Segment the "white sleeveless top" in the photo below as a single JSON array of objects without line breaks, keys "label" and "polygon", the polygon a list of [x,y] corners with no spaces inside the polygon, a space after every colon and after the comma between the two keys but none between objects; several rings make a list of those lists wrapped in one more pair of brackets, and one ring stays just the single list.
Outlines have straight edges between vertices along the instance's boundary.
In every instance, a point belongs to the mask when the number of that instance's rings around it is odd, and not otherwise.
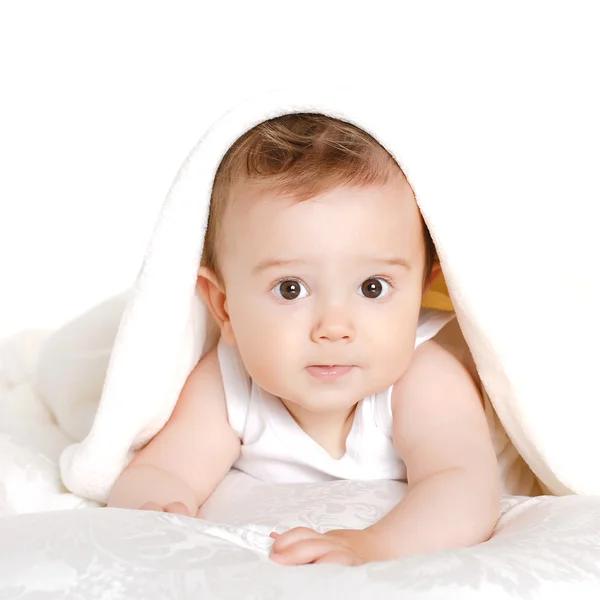
[{"label": "white sleeveless top", "polygon": [[[237,348],[230,345],[222,338],[218,342],[218,356],[224,388],[229,421],[242,443],[240,456],[233,467],[263,481],[285,483],[319,482],[337,479],[368,480],[406,480],[406,468],[393,445],[391,398],[393,386],[358,401],[352,427],[347,437],[345,454],[337,460],[303,431],[279,399],[256,384],[246,371]],[[435,336],[443,327],[455,317],[454,313],[423,308],[420,314],[415,347]]]}]

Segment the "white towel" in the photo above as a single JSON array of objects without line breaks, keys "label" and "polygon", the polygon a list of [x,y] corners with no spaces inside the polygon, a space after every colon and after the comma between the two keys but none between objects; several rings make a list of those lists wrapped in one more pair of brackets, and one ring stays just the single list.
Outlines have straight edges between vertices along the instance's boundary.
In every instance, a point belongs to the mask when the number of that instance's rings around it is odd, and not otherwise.
[{"label": "white towel", "polygon": [[[153,437],[167,421],[186,378],[203,352],[214,342],[215,327],[195,289],[214,174],[223,156],[238,137],[261,121],[291,112],[319,112],[354,123],[375,137],[398,161],[413,188],[436,245],[459,322],[498,415],[520,453],[551,493],[600,493],[598,410],[598,387],[594,374],[598,357],[598,317],[583,320],[585,301],[597,299],[596,205],[589,202],[589,195],[599,184],[571,157],[561,161],[560,137],[552,149],[545,129],[569,115],[545,114],[543,105],[532,111],[505,111],[507,96],[490,94],[481,106],[475,82],[437,99],[417,89],[360,93],[350,88],[323,90],[272,90],[236,104],[206,132],[181,168],[165,202],[133,290],[94,309],[48,339],[39,364],[39,386],[51,403],[61,405],[64,421],[70,411],[80,411],[74,438],[87,437],[67,448],[60,457],[62,477],[69,490],[88,498],[106,502],[111,486],[137,449]],[[105,375],[98,412],[93,411]],[[113,348],[117,321],[124,308]]]}]

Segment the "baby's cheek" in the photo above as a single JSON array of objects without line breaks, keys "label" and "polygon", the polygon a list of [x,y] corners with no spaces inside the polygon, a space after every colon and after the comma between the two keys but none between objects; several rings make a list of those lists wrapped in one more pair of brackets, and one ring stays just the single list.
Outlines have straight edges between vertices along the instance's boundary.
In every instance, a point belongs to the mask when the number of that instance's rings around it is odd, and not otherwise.
[{"label": "baby's cheek", "polygon": [[301,346],[284,324],[275,327],[273,322],[265,322],[261,324],[258,318],[244,333],[243,340],[238,334],[238,345],[246,368],[252,378],[258,382],[260,386],[269,391],[280,388],[281,381],[286,381],[289,372],[299,365],[302,359],[299,352]]},{"label": "baby's cheek", "polygon": [[405,325],[401,325],[388,330],[388,335],[382,336],[378,345],[379,346],[382,359],[382,363],[390,374],[394,376],[400,377],[405,370],[410,362],[414,349],[415,337],[415,332],[410,328]]}]

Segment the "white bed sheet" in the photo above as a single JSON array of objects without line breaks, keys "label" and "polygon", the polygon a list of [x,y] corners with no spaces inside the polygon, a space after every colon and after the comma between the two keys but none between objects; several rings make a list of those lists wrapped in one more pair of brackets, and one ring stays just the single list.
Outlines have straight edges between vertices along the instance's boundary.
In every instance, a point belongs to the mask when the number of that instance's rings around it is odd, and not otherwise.
[{"label": "white bed sheet", "polygon": [[274,485],[261,483],[243,474],[232,471],[194,519],[159,513],[99,508],[97,504],[67,492],[61,484],[58,469],[58,456],[69,440],[36,390],[32,369],[44,332],[26,332],[0,344],[0,600],[50,598],[114,599],[205,598],[265,599],[396,598],[411,599],[458,598],[553,598],[567,596],[580,600],[600,598],[600,498],[577,496],[504,497],[501,517],[492,540],[476,547],[435,553],[357,567],[322,565],[284,567],[269,561],[270,531],[305,525],[320,530],[364,527],[376,521],[401,498],[406,486],[397,482],[338,481],[319,484]]},{"label": "white bed sheet", "polygon": [[423,599],[474,598],[497,599],[570,597],[579,600],[600,598],[600,499],[588,497],[514,497],[502,499],[503,515],[491,540],[474,548],[446,551],[357,567],[326,565],[283,567],[268,560],[269,531],[303,524],[323,531],[332,527],[361,527],[378,518],[401,496],[405,486],[394,482],[360,482],[340,481],[323,484],[275,485],[241,481],[247,476],[232,473],[207,504],[200,520],[159,513],[99,508],[27,514],[0,518],[0,599],[95,598],[159,600],[164,598],[307,599]]}]

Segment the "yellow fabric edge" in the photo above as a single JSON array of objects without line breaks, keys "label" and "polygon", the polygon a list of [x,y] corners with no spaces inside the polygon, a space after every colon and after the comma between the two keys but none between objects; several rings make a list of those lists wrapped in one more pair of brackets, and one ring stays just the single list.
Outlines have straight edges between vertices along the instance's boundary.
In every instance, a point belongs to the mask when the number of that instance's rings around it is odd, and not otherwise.
[{"label": "yellow fabric edge", "polygon": [[443,275],[439,275],[435,280],[428,291],[423,298],[421,307],[446,311],[454,311],[454,308],[448,292],[447,286]]}]

